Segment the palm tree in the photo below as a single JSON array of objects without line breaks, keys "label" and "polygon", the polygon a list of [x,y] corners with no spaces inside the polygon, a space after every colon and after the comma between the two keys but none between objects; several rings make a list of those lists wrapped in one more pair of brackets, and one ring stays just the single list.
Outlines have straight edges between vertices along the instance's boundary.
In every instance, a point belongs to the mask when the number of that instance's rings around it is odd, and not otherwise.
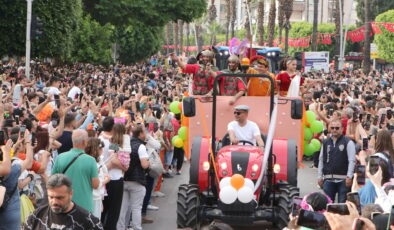
[{"label": "palm tree", "polygon": [[232,38],[235,37],[235,22],[237,14],[236,9],[237,11],[236,6],[236,0],[231,0],[231,36]]},{"label": "palm tree", "polygon": [[286,0],[279,0],[278,15],[278,26],[279,32],[278,37],[279,43],[282,43],[282,34],[285,18],[285,12],[284,7],[285,9]]},{"label": "palm tree", "polygon": [[[225,23],[226,29],[226,45],[228,45],[229,39],[230,26],[231,14],[231,0],[226,0],[226,25]],[[261,0],[263,1],[265,0]]]},{"label": "palm tree", "polygon": [[263,0],[259,0],[258,5],[258,17],[257,21],[258,21],[257,25],[258,41],[259,45],[263,45],[264,41],[264,15],[265,1]]},{"label": "palm tree", "polygon": [[[336,0],[335,5],[335,22],[336,32],[335,38],[336,42],[335,53],[336,57],[339,57],[340,55],[340,42],[341,44],[340,37],[341,29],[340,14],[343,12],[340,12],[340,0]],[[335,63],[335,69],[339,68],[338,67],[338,58],[337,61]]]},{"label": "palm tree", "polygon": [[288,53],[288,44],[289,32],[291,28],[290,19],[291,16],[293,11],[293,1],[295,0],[285,0],[285,4],[283,10],[284,8],[285,22],[285,52]]},{"label": "palm tree", "polygon": [[313,20],[313,24],[312,41],[312,51],[317,51],[317,42],[318,24],[318,8],[319,0],[314,0],[314,7]]},{"label": "palm tree", "polygon": [[[246,36],[251,42],[252,38],[252,33],[251,29],[250,24],[251,23],[249,19],[249,12],[247,12],[245,14],[245,24],[244,24],[246,32]],[[245,3],[245,7],[246,5],[245,9],[248,11],[248,8],[249,10],[251,0],[246,0]]]},{"label": "palm tree", "polygon": [[275,26],[276,10],[276,0],[271,0],[269,15],[268,22],[268,46],[273,46],[274,34],[275,30]]},{"label": "palm tree", "polygon": [[178,37],[179,39],[178,25],[177,21],[173,22],[172,21],[174,28],[173,32],[174,34],[174,52],[177,56],[178,54],[179,41]]},{"label": "palm tree", "polygon": [[208,22],[211,23],[216,20],[217,14],[217,10],[215,6],[215,0],[211,0],[211,5],[208,10]]},{"label": "palm tree", "polygon": [[371,24],[369,23],[371,19],[370,18],[370,4],[371,4],[370,0],[364,0],[364,6],[365,26],[365,31],[364,38],[365,36],[364,47],[364,55],[363,66],[363,70],[365,74],[369,74],[370,70],[371,70],[370,49],[371,39],[370,35],[371,31]]},{"label": "palm tree", "polygon": [[178,20],[179,36],[180,49],[180,53],[183,53],[183,48],[184,44],[183,40],[184,38],[183,34],[184,30],[183,31],[184,27],[184,22],[182,20]]},{"label": "palm tree", "polygon": [[190,40],[190,23],[187,23],[186,26],[186,55],[189,56],[189,52]]}]

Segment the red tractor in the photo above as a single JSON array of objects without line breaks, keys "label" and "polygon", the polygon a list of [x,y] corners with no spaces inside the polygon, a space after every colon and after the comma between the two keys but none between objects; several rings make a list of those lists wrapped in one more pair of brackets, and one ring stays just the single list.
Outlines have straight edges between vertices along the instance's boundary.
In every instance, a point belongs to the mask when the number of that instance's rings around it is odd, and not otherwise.
[{"label": "red tractor", "polygon": [[[252,108],[249,114],[249,119],[257,122],[261,130],[268,131],[261,134],[265,143],[264,150],[244,140],[239,141],[244,145],[231,145],[227,132],[227,124],[232,118],[233,111],[221,96],[217,96],[217,89],[218,81],[215,79],[213,97],[209,100],[191,97],[183,99],[183,112],[186,117],[199,117],[196,123],[197,127],[189,127],[190,131],[189,140],[192,140],[191,151],[190,179],[188,184],[184,184],[179,187],[177,206],[177,224],[179,228],[186,228],[199,229],[202,224],[214,220],[220,220],[231,225],[251,225],[256,221],[264,220],[271,222],[280,229],[287,226],[293,198],[300,195],[297,186],[297,146],[300,146],[299,139],[281,138],[274,134],[277,126],[283,125],[286,130],[296,137],[301,136],[302,101],[298,98],[275,98],[273,90],[270,97],[242,97],[240,102]],[[240,77],[244,78],[257,77],[270,81],[272,90],[274,86],[273,80],[268,75],[231,74],[226,73],[216,77]],[[207,134],[208,131],[204,119],[210,117],[206,111],[208,107],[212,107],[212,135]],[[192,135],[200,132],[205,131],[202,136]],[[277,124],[277,117],[282,117]],[[216,127],[219,122],[220,132]],[[257,111],[257,107],[264,109]],[[292,129],[291,124],[296,128]]]}]

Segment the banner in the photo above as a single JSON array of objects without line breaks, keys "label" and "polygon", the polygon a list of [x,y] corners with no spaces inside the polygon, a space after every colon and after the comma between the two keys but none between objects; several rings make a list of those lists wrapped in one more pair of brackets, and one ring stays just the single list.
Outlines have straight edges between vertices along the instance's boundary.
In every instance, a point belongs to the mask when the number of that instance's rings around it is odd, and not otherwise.
[{"label": "banner", "polygon": [[350,30],[347,34],[347,36],[353,43],[363,41],[365,38],[364,33],[365,35],[365,26],[363,26],[355,30],[351,31]]},{"label": "banner", "polygon": [[393,32],[394,32],[394,23],[378,23],[385,27],[388,31]]},{"label": "banner", "polygon": [[371,23],[372,30],[374,34],[381,34],[382,32],[380,28],[377,23]]},{"label": "banner", "polygon": [[317,40],[317,44],[321,44],[330,45],[332,44],[332,40],[331,37],[335,34],[327,33],[318,33]]},{"label": "banner", "polygon": [[310,46],[311,36],[306,36],[308,37],[298,38],[289,38],[289,46],[292,47],[308,47]]}]

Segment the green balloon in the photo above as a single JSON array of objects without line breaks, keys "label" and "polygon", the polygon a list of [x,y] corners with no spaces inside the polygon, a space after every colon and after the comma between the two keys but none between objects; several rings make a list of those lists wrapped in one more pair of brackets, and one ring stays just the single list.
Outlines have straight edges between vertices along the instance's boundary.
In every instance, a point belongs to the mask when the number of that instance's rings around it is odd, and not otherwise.
[{"label": "green balloon", "polygon": [[310,128],[304,127],[304,140],[307,141],[311,140],[313,136],[312,130]]},{"label": "green balloon", "polygon": [[187,138],[187,127],[183,126],[178,130],[178,135],[184,142]]},{"label": "green balloon", "polygon": [[316,120],[312,123],[311,124],[310,128],[313,133],[321,133],[323,131],[324,127],[323,123],[322,121],[318,121]]},{"label": "green balloon", "polygon": [[179,114],[181,112],[179,108],[179,103],[181,102],[177,101],[175,101],[171,103],[170,106],[170,111],[174,113],[175,114]]},{"label": "green balloon", "polygon": [[316,116],[314,112],[312,111],[306,111],[306,115],[308,123],[311,124],[316,120]]},{"label": "green balloon", "polygon": [[321,146],[321,142],[317,139],[312,139],[310,143],[310,146],[311,144],[313,149],[314,151],[315,152],[320,151]]},{"label": "green balloon", "polygon": [[304,155],[307,156],[312,156],[315,152],[313,148],[313,144],[312,146],[309,142],[309,144],[305,144],[304,147]]},{"label": "green balloon", "polygon": [[172,143],[173,146],[175,142],[178,138],[181,138],[177,135],[173,137],[171,141]]}]

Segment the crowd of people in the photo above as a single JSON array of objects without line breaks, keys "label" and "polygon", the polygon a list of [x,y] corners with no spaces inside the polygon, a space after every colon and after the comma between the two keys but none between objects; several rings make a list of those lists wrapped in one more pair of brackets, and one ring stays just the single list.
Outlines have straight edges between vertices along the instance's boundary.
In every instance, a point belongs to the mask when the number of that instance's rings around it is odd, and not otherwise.
[{"label": "crowd of people", "polygon": [[[269,72],[269,62],[261,56],[252,57],[250,68],[242,70],[238,56],[230,56],[227,70],[218,70],[214,65],[212,52],[205,51],[195,58],[178,57],[173,54],[166,57],[155,56],[149,61],[131,66],[116,65],[107,67],[84,64],[57,66],[36,62],[32,66],[31,79],[25,77],[22,64],[10,61],[0,66],[1,81],[0,124],[1,161],[0,166],[0,194],[4,194],[0,210],[0,229],[128,229],[141,230],[143,223],[153,223],[147,211],[160,209],[151,203],[151,196],[162,197],[166,195],[160,191],[162,182],[181,174],[184,160],[184,150],[173,146],[172,139],[180,127],[181,115],[169,112],[169,106],[172,101],[179,101],[186,90],[193,95],[212,95],[214,78],[221,73],[265,73],[275,82],[273,90],[269,81],[258,79],[220,78],[217,91],[220,95],[233,96],[229,103],[233,106],[242,96],[268,96],[272,89],[277,95],[285,96],[289,93],[293,80],[298,79],[299,94],[303,97],[306,109],[314,112],[325,125],[325,130],[319,137],[322,143],[321,151],[314,154],[314,164],[318,173],[317,183],[323,190],[304,197],[298,210],[291,217],[289,229],[302,228],[301,214],[307,211],[323,215],[324,223],[332,229],[351,229],[354,223],[362,225],[361,229],[380,229],[383,222],[387,224],[394,201],[393,167],[394,153],[392,138],[394,119],[392,108],[394,100],[394,71],[373,71],[366,75],[361,71],[355,70],[325,73],[319,71],[301,74],[297,70],[296,60],[290,57],[284,59],[281,64],[281,72],[276,75]],[[347,215],[326,212],[328,203],[346,204]],[[355,205],[347,200],[349,192],[358,194],[360,203]],[[230,138],[234,145],[240,138],[230,131]],[[236,118],[250,109],[244,107],[237,110]],[[260,135],[254,131],[258,145],[263,146]],[[219,229],[218,224],[209,229]]]}]

